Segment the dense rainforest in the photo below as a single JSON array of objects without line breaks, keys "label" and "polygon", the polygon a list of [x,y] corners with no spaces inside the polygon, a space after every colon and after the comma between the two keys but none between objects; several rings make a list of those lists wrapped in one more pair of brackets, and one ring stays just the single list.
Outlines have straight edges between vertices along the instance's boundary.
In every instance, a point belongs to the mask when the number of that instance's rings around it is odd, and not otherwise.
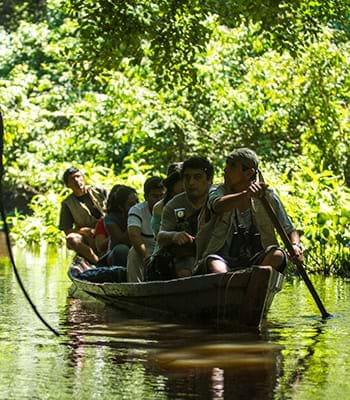
[{"label": "dense rainforest", "polygon": [[89,183],[98,183],[109,189],[117,182],[129,183],[140,191],[145,178],[151,174],[164,174],[169,163],[196,154],[206,155],[216,166],[216,182],[220,182],[226,154],[236,147],[249,146],[258,152],[266,181],[276,188],[295,224],[303,233],[308,269],[315,272],[350,274],[350,235],[349,231],[350,201],[349,141],[350,119],[350,2],[337,0],[253,1],[147,0],[0,0],[0,107],[4,122],[4,200],[13,237],[18,244],[38,242],[63,243],[63,235],[57,228],[60,203],[68,193],[62,182],[62,173],[70,164],[82,168]]}]

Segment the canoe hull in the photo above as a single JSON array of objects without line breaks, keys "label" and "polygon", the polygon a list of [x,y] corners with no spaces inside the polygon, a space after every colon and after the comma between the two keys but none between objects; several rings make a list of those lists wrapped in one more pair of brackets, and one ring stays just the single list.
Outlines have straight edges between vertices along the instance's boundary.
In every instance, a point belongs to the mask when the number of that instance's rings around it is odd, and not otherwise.
[{"label": "canoe hull", "polygon": [[257,328],[266,314],[272,302],[274,296],[281,288],[284,276],[270,267],[253,267],[249,268],[223,274],[214,274],[202,275],[164,281],[133,283],[124,282],[120,283],[111,282],[99,283],[79,279],[79,275],[70,272],[69,276],[76,287],[102,301],[119,309],[141,315],[156,318],[171,317],[177,319],[188,319],[200,321],[206,323],[229,323],[236,326]]}]

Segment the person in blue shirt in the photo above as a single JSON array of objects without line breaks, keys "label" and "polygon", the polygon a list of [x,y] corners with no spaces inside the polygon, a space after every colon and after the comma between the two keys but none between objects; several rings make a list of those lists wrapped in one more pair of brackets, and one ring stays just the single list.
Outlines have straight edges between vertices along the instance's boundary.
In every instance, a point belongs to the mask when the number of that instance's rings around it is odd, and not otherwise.
[{"label": "person in blue shirt", "polygon": [[106,258],[106,264],[110,266],[111,265],[126,266],[129,249],[131,245],[127,229],[127,222],[129,209],[138,203],[138,197],[135,189],[124,185],[119,185],[117,189],[109,196],[107,203],[107,212],[104,219],[104,224],[109,236],[109,251]]}]

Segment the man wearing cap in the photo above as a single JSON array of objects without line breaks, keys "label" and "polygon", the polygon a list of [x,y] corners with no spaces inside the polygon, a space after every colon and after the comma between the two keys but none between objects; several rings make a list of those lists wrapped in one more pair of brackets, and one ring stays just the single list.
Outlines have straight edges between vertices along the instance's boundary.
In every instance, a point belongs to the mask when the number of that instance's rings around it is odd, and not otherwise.
[{"label": "man wearing cap", "polygon": [[212,184],[213,176],[213,166],[205,157],[192,157],[184,161],[181,170],[181,176],[183,184],[184,192],[177,195],[170,200],[164,207],[161,220],[160,230],[158,234],[157,239],[160,248],[167,248],[174,256],[175,271],[176,277],[182,277],[191,276],[195,265],[196,248],[195,244],[198,222],[198,216],[202,208],[206,203],[209,189]]},{"label": "man wearing cap", "polygon": [[66,186],[72,190],[72,193],[62,202],[61,207],[59,223],[59,229],[65,232],[67,247],[75,251],[80,255],[87,259],[91,263],[96,264],[98,260],[95,247],[94,231],[97,220],[104,214],[107,196],[107,192],[102,188],[96,187],[86,187],[85,180],[82,171],[74,167],[70,167],[63,173],[63,179]]},{"label": "man wearing cap", "polygon": [[280,199],[274,191],[266,188],[265,184],[259,181],[258,158],[255,152],[247,148],[241,148],[234,151],[227,157],[224,173],[224,183],[209,193],[207,206],[200,215],[200,228],[197,238],[197,260],[198,272],[204,273],[211,272],[224,272],[237,268],[248,267],[252,265],[268,265],[282,272],[286,265],[287,260],[285,252],[279,248],[273,224],[265,210],[259,198],[265,194],[290,238],[297,256],[302,260],[303,256],[301,248],[299,235],[285,211]]}]

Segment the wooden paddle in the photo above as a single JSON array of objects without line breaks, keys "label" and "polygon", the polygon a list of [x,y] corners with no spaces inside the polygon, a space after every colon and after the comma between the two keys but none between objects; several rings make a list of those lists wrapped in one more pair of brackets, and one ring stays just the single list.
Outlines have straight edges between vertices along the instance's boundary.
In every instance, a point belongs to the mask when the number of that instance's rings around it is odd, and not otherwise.
[{"label": "wooden paddle", "polygon": [[322,318],[327,318],[331,316],[326,310],[321,301],[314,287],[307,274],[302,262],[297,259],[295,251],[291,242],[289,238],[271,205],[265,196],[259,199],[261,200],[264,207],[274,225],[282,240],[289,253],[293,260],[293,264],[296,266],[299,273],[303,279],[310,292],[316,303],[322,315]]}]

